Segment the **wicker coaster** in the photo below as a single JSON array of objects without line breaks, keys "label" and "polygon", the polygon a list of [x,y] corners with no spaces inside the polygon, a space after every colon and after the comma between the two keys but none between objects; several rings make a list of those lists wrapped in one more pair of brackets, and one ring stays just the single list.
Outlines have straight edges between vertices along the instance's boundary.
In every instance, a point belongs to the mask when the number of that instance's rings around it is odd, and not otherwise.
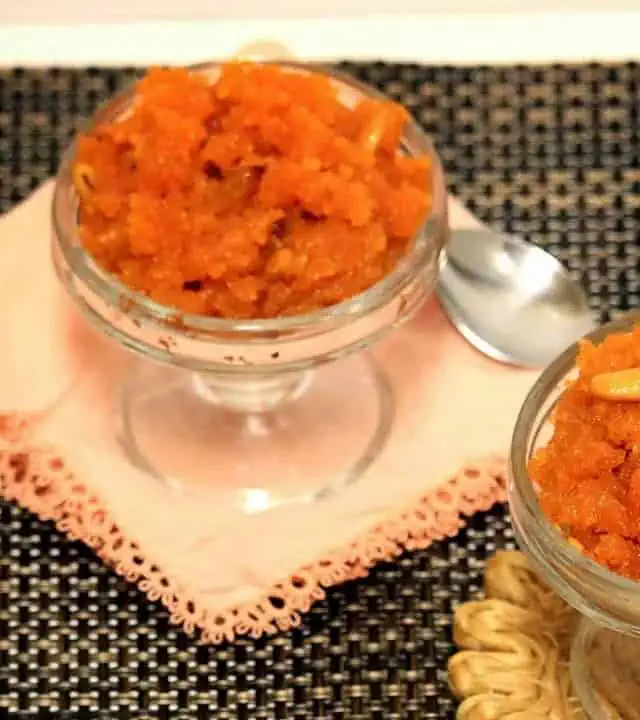
[{"label": "wicker coaster", "polygon": [[463,700],[457,712],[460,720],[535,718],[552,718],[556,720],[573,720],[578,717],[576,700],[572,697],[568,669],[570,644],[579,616],[544,585],[535,573],[522,553],[515,551],[503,551],[495,554],[487,563],[485,577],[486,599],[463,603],[455,610],[454,641],[461,650],[449,659],[450,685],[454,693]]},{"label": "wicker coaster", "polygon": [[[458,720],[582,720],[586,716],[573,692],[569,670],[571,644],[580,620],[579,614],[545,586],[522,553],[517,551],[499,551],[487,562],[485,576],[485,599],[469,601],[456,607],[454,623],[454,641],[460,650],[448,660],[450,689],[461,701],[457,714]],[[640,717],[640,693],[637,674],[638,662],[638,640],[602,629],[597,631],[587,653],[593,682],[611,720],[635,720]],[[614,654],[617,672],[612,672]]]}]

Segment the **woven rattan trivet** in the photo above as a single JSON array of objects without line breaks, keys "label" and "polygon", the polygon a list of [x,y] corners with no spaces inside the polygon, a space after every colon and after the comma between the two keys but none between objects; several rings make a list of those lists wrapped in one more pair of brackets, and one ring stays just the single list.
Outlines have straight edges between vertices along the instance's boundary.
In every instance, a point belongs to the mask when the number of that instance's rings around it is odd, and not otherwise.
[{"label": "woven rattan trivet", "polygon": [[487,563],[485,575],[486,598],[461,604],[455,611],[454,642],[462,649],[448,660],[450,684],[455,694],[464,699],[458,710],[459,720],[547,718],[567,720],[579,717],[571,690],[568,669],[570,642],[577,624],[578,615],[542,584],[522,553],[515,551],[503,551],[496,554]]},{"label": "woven rattan trivet", "polygon": [[[457,712],[458,720],[582,720],[585,716],[573,692],[569,669],[571,643],[578,626],[579,615],[544,584],[521,551],[498,551],[485,565],[485,598],[460,604],[455,612],[453,639],[460,650],[449,659],[449,684],[454,694],[462,700]],[[598,632],[589,653],[591,677],[606,707],[610,720],[634,720],[640,717],[638,680],[634,673],[637,666],[637,640],[607,631]],[[612,664],[610,656],[616,654],[616,667],[626,668],[626,674],[611,673]]]}]

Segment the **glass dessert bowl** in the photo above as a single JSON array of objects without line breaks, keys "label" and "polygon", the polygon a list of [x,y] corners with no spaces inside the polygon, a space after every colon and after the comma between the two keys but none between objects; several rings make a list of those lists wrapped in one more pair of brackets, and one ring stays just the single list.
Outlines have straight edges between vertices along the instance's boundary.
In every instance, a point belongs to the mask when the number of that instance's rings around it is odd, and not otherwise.
[{"label": "glass dessert bowl", "polygon": [[[412,120],[405,127],[400,146],[402,154],[428,156],[432,166],[431,188],[432,206],[404,256],[381,281],[348,300],[304,314],[264,319],[236,320],[182,312],[134,291],[100,267],[79,240],[79,197],[72,178],[77,139],[62,159],[56,182],[53,204],[53,259],[59,278],[81,311],[101,331],[134,352],[131,370],[121,390],[122,446],[129,460],[166,483],[201,492],[215,482],[231,488],[242,513],[260,512],[285,503],[321,499],[359,479],[382,450],[393,422],[394,400],[390,386],[365,349],[395,327],[407,320],[433,291],[447,234],[446,193],[441,166],[430,140]],[[330,78],[345,106],[368,97],[381,97],[377,91],[335,71],[321,71]],[[135,89],[125,89],[96,113],[88,129],[125,116],[133,104]],[[221,71],[218,63],[190,67],[190,72],[213,78]],[[314,73],[318,70],[300,63],[280,62],[276,64],[290,72]]]},{"label": "glass dessert bowl", "polygon": [[[579,348],[575,345],[569,348],[544,371],[531,390],[521,410],[514,429],[510,457],[509,505],[513,526],[519,545],[551,588],[583,616],[573,642],[571,654],[571,673],[574,690],[588,716],[595,719],[638,717],[637,693],[640,688],[640,582],[614,572],[582,552],[579,545],[568,540],[542,510],[539,500],[539,487],[532,481],[529,463],[537,450],[547,445],[553,432],[551,415],[567,386],[578,374],[576,364]],[[621,319],[604,325],[586,337],[596,345],[611,335],[628,332],[640,323],[640,312],[632,312]]]}]

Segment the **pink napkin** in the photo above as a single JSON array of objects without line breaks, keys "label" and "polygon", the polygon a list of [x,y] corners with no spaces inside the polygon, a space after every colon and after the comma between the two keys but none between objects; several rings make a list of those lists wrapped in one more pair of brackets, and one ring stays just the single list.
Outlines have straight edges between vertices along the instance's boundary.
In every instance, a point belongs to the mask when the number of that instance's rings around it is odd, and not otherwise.
[{"label": "pink napkin", "polygon": [[[374,352],[391,381],[399,405],[393,433],[380,459],[357,484],[321,502],[282,507],[250,517],[234,517],[216,497],[224,488],[209,488],[205,504],[200,495],[167,486],[128,463],[118,446],[118,388],[134,357],[102,336],[78,314],[55,277],[50,258],[50,206],[52,186],[50,182],[0,222],[0,492],[45,519],[53,520],[61,531],[88,544],[119,573],[135,583],[153,599],[160,599],[188,632],[199,626],[206,641],[219,642],[241,633],[256,636],[292,627],[330,585],[363,575],[376,562],[456,533],[468,516],[504,498],[505,458],[514,417],[537,373],[502,366],[477,353],[454,331],[434,299],[409,323],[380,344]],[[453,227],[471,226],[477,221],[455,200],[450,201]]]}]

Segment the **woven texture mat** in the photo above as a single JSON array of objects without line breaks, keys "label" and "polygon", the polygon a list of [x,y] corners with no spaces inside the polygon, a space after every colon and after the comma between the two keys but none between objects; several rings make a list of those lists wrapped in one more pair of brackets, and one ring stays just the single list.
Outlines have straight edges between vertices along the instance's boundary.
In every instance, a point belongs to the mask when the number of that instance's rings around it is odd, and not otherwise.
[{"label": "woven texture mat", "polygon": [[[86,547],[66,542],[53,530],[14,506],[0,503],[0,716],[68,718],[266,719],[307,720],[323,718],[406,720],[454,718],[456,706],[447,689],[446,662],[451,651],[452,608],[480,592],[485,559],[496,549],[514,545],[511,531],[501,509],[475,518],[457,538],[376,568],[367,579],[334,589],[304,617],[300,629],[261,641],[244,640],[222,647],[204,647],[170,626],[167,614],[102,566]],[[637,243],[637,217],[640,210],[639,65],[535,68],[428,68],[374,64],[346,68],[405,103],[437,141],[452,189],[484,220],[543,244],[563,260],[589,288],[594,308],[605,319],[640,303],[640,247]],[[0,209],[6,211],[55,170],[57,160],[79,120],[134,74],[123,70],[0,71]]]}]

